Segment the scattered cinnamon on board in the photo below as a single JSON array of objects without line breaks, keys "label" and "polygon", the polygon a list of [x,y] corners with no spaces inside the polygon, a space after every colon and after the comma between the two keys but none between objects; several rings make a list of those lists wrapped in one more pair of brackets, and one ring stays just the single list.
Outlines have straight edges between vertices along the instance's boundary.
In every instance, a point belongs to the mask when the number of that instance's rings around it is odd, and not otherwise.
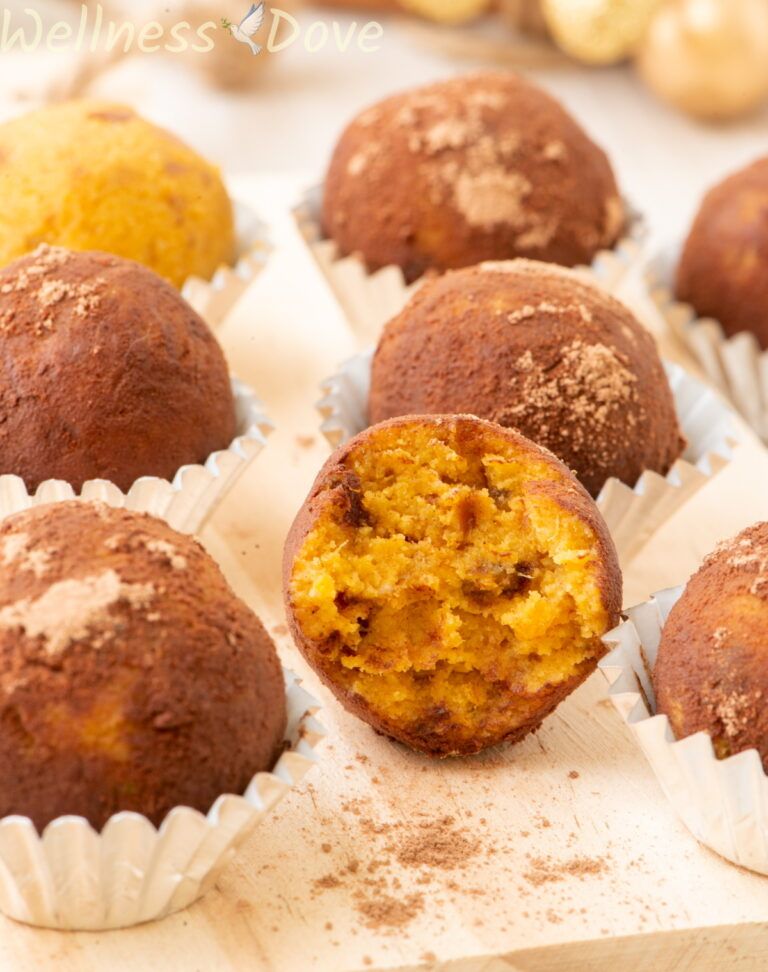
[{"label": "scattered cinnamon on board", "polygon": [[459,867],[480,852],[480,841],[466,835],[456,828],[454,818],[444,817],[437,820],[429,820],[419,823],[413,833],[407,835],[395,850],[396,859],[402,866],[439,868],[447,870]]},{"label": "scattered cinnamon on board", "polygon": [[340,887],[342,883],[339,877],[333,874],[327,874],[313,881],[313,886],[317,889],[326,890]]},{"label": "scattered cinnamon on board", "polygon": [[[409,937],[409,925],[429,910],[431,919],[445,922],[444,908],[447,902],[483,897],[490,893],[479,874],[492,852],[504,853],[512,848],[498,842],[485,816],[471,819],[445,814],[433,814],[412,806],[408,816],[380,817],[376,801],[367,795],[348,796],[339,808],[345,819],[346,828],[356,832],[354,853],[337,863],[334,871],[317,878],[312,884],[312,894],[340,893],[357,919],[357,926],[383,936]],[[542,885],[563,884],[563,891],[547,901],[548,907],[538,912],[541,920],[557,925],[576,909],[565,882],[599,879],[610,870],[610,852],[600,856],[536,856],[526,852],[527,863],[508,873],[523,898]],[[554,825],[543,813],[534,811],[530,817],[536,830],[547,831]],[[575,848],[576,834],[561,835],[562,847]],[[368,757],[356,758],[357,763],[365,766]],[[323,852],[330,846],[326,843],[321,845]],[[531,836],[531,830],[520,835]]]},{"label": "scattered cinnamon on board", "polygon": [[356,910],[367,927],[374,930],[386,930],[400,928],[408,924],[418,916],[424,909],[424,900],[423,895],[416,893],[403,898],[398,898],[385,894],[375,897],[365,897],[361,895],[355,905]]},{"label": "scattered cinnamon on board", "polygon": [[575,857],[565,861],[554,861],[549,858],[538,857],[532,859],[530,869],[523,874],[524,879],[535,887],[550,882],[564,881],[568,876],[584,877],[602,874],[607,868],[606,862],[604,858]]}]

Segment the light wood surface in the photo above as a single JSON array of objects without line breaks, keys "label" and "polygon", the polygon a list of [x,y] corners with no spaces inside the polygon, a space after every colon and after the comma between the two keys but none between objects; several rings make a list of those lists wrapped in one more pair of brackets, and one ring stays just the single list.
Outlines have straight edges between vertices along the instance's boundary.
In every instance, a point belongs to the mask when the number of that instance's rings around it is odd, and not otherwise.
[{"label": "light wood surface", "polygon": [[[326,706],[319,718],[330,729],[321,764],[258,831],[212,892],[188,911],[151,925],[111,933],[63,933],[33,930],[0,918],[0,969],[75,972],[138,970],[324,972],[428,968],[465,972],[507,970],[677,970],[763,969],[768,963],[768,880],[737,869],[699,846],[675,818],[654,778],[610,704],[599,673],[563,704],[534,737],[473,759],[431,762],[386,741],[342,711],[308,671],[285,636],[280,587],[280,552],[285,531],[327,452],[313,408],[319,381],[356,348],[352,336],[283,212],[299,187],[285,180],[242,182],[254,205],[274,221],[278,253],[220,333],[234,370],[260,391],[278,428],[265,451],[217,514],[204,538],[238,592],[256,608],[277,639],[284,661],[300,673]],[[653,590],[685,579],[716,540],[767,514],[768,455],[747,433],[734,461],[643,552],[626,576],[627,602],[642,599]],[[467,852],[459,867],[422,867],[403,852],[410,837],[429,821],[442,821],[448,839]],[[375,923],[375,901],[409,900],[413,908],[400,924]],[[656,326],[651,309],[629,294],[651,328]]]}]

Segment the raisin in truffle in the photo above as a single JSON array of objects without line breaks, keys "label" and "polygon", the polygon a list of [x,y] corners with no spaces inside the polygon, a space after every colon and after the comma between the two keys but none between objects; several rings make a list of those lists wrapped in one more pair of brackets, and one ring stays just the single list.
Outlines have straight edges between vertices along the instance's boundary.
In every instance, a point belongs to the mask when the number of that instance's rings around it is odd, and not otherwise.
[{"label": "raisin in truffle", "polygon": [[670,613],[663,630],[653,675],[658,712],[668,715],[673,732],[678,739],[703,730],[711,736],[716,754],[721,758],[756,747],[768,772],[768,669],[765,663],[765,632],[768,627],[768,523],[758,523],[716,549],[693,576]]},{"label": "raisin in truffle", "polygon": [[709,191],[703,201],[688,236],[677,271],[676,292],[678,299],[692,304],[699,316],[712,317],[719,321],[728,337],[743,331],[753,333],[762,348],[768,348],[768,156],[729,177]]},{"label": "raisin in truffle", "polygon": [[471,416],[409,416],[371,427],[337,450],[322,469],[289,534],[285,551],[285,596],[290,628],[303,654],[346,707],[386,735],[436,757],[473,753],[505,740],[515,742],[532,730],[591,672],[604,650],[599,637],[616,623],[621,602],[621,579],[614,546],[595,504],[570,473],[554,456],[515,432]]},{"label": "raisin in truffle", "polygon": [[519,260],[487,264],[449,273],[424,283],[403,311],[385,327],[373,363],[368,417],[374,423],[397,415],[423,413],[471,413],[515,429],[554,452],[595,496],[610,476],[633,486],[645,469],[665,474],[681,453],[683,446],[672,395],[652,337],[623,305],[572,271],[536,262]]},{"label": "raisin in truffle", "polygon": [[325,183],[322,219],[325,233],[336,242],[342,254],[360,253],[372,271],[390,264],[399,265],[410,282],[431,268],[440,271],[489,260],[525,256],[570,266],[590,262],[599,249],[613,246],[625,225],[625,212],[610,165],[605,155],[555,100],[516,74],[499,72],[461,77],[391,97],[358,115],[344,132],[334,152]]},{"label": "raisin in truffle", "polygon": [[126,491],[139,476],[157,476],[171,480],[182,465],[204,462],[212,452],[228,447],[236,432],[234,402],[223,352],[205,323],[167,282],[137,263],[102,253],[80,253],[44,246],[0,271],[0,474],[18,474],[31,492],[45,479],[63,479],[79,489],[84,481],[103,477]]},{"label": "raisin in truffle", "polygon": [[233,208],[217,169],[170,133],[142,119],[128,106],[88,100],[78,100],[47,106],[0,124],[0,184],[3,202],[0,212],[0,267],[44,243],[80,250],[102,250],[139,261],[178,286],[193,274],[209,279],[222,263],[232,263],[235,257]]},{"label": "raisin in truffle", "polygon": [[61,814],[83,815],[98,829],[115,811],[140,811],[157,825],[174,805],[187,805],[206,813],[220,793],[243,793],[255,773],[272,767],[282,745],[286,721],[284,683],[273,644],[258,619],[230,590],[216,564],[197,541],[175,532],[157,518],[91,503],[71,502],[37,507],[6,519],[0,526],[0,799],[0,815],[28,815],[39,829]]}]

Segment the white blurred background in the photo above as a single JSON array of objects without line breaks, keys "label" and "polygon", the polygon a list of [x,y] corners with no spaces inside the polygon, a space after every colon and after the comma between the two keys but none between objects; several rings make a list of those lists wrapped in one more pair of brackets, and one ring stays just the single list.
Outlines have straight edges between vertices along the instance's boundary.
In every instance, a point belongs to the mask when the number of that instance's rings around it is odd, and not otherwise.
[{"label": "white blurred background", "polygon": [[[309,54],[300,41],[277,53],[253,58],[221,30],[217,31],[218,55],[237,57],[243,86],[235,90],[219,86],[206,60],[212,54],[137,54],[125,57],[97,73],[85,89],[90,96],[128,102],[152,120],[169,127],[232,175],[258,172],[294,175],[298,184],[320,178],[333,143],[344,123],[363,106],[393,91],[456,73],[501,64],[499,59],[451,50],[461,44],[445,45],[446,30],[431,29],[404,18],[365,12],[350,13],[289,0],[277,5],[293,12],[304,30],[315,21],[338,22],[342,31],[376,18],[384,26],[379,52],[363,54],[354,44],[342,54],[333,45]],[[725,125],[700,124],[657,101],[628,67],[597,69],[568,64],[530,68],[527,72],[565,103],[613,159],[625,194],[648,215],[657,234],[663,238],[681,235],[705,187],[757,155],[768,153],[768,111]],[[0,53],[0,114],[6,118],[62,94],[83,69],[83,55],[70,50],[21,52],[17,49]],[[24,0],[5,4],[2,8],[12,27],[31,24],[23,8],[34,6],[46,23],[67,18],[76,25],[82,6],[70,0]],[[110,16],[119,10],[139,23],[157,17],[172,19],[190,8],[183,0],[126,0],[109,4]],[[248,0],[197,1],[196,10],[216,22],[224,16],[237,23],[247,11]]]}]

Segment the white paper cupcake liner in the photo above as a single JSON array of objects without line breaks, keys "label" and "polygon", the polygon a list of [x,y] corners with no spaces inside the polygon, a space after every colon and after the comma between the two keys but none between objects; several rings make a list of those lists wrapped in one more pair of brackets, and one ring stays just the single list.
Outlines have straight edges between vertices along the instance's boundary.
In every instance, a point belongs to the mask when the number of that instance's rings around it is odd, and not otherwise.
[{"label": "white paper cupcake liner", "polygon": [[605,644],[613,650],[600,661],[599,666],[609,684],[609,696],[645,754],[665,794],[689,831],[702,843],[733,863],[768,875],[768,781],[756,749],[748,750],[723,760],[717,760],[709,735],[702,731],[676,742],[666,715],[657,715],[651,676],[663,627],[670,612],[684,588],[678,587],[657,593],[651,600],[626,612],[628,619],[604,637]]},{"label": "white paper cupcake liner", "polygon": [[768,443],[768,350],[761,350],[755,336],[746,331],[731,337],[726,336],[719,322],[711,318],[699,318],[692,306],[675,300],[673,296],[673,279],[681,248],[679,244],[657,253],[646,268],[646,276],[653,301],[670,330],[687,348],[700,365],[709,380],[732,404],[750,426],[764,441]]},{"label": "white paper cupcake liner", "polygon": [[[340,257],[335,243],[324,237],[320,218],[323,186],[316,186],[304,193],[293,214],[300,233],[335,295],[354,331],[363,342],[376,341],[385,323],[398,314],[421,281],[407,285],[400,267],[391,265],[370,273],[360,255]],[[577,268],[589,272],[608,292],[614,292],[632,266],[640,264],[646,229],[643,217],[627,202],[628,224],[626,233],[611,250],[602,250],[595,257],[590,267]]]},{"label": "white paper cupcake liner", "polygon": [[218,328],[238,300],[266,264],[272,249],[269,239],[266,225],[246,204],[235,201],[234,206],[237,247],[237,259],[234,266],[221,265],[210,280],[195,276],[187,279],[182,288],[182,295],[213,330]]},{"label": "white paper cupcake liner", "polygon": [[29,493],[21,477],[10,474],[0,475],[0,518],[40,504],[76,499],[103,501],[109,505],[152,514],[162,519],[179,532],[196,533],[265,445],[267,435],[273,427],[259,400],[248,386],[236,379],[232,379],[238,434],[227,449],[212,453],[204,464],[191,464],[179,468],[172,482],[153,475],[139,478],[126,493],[107,480],[91,480],[84,483],[78,494],[70,484],[60,480],[48,480],[40,484],[35,493]]},{"label": "white paper cupcake liner", "polygon": [[301,687],[294,673],[284,670],[288,721],[286,738],[289,745],[270,772],[256,773],[243,795],[220,795],[206,815],[185,806],[173,808],[158,829],[145,817],[132,811],[112,815],[99,835],[83,817],[63,816],[53,820],[39,837],[30,818],[13,815],[0,819],[0,911],[21,922],[47,928],[97,930],[124,927],[157,919],[186,907],[206,892],[253,829],[318,760],[315,748],[326,732],[315,716],[320,703]]},{"label": "white paper cupcake liner", "polygon": [[[633,488],[615,479],[608,479],[597,499],[597,504],[613,537],[622,565],[626,565],[642,548],[652,535],[712,477],[730,461],[736,434],[733,414],[712,390],[693,378],[677,365],[665,363],[680,425],[688,443],[685,453],[665,476],[645,471]],[[346,361],[337,373],[322,383],[323,396],[316,406],[322,417],[321,430],[332,447],[336,447],[367,427],[368,398],[373,350],[367,350]]]}]

